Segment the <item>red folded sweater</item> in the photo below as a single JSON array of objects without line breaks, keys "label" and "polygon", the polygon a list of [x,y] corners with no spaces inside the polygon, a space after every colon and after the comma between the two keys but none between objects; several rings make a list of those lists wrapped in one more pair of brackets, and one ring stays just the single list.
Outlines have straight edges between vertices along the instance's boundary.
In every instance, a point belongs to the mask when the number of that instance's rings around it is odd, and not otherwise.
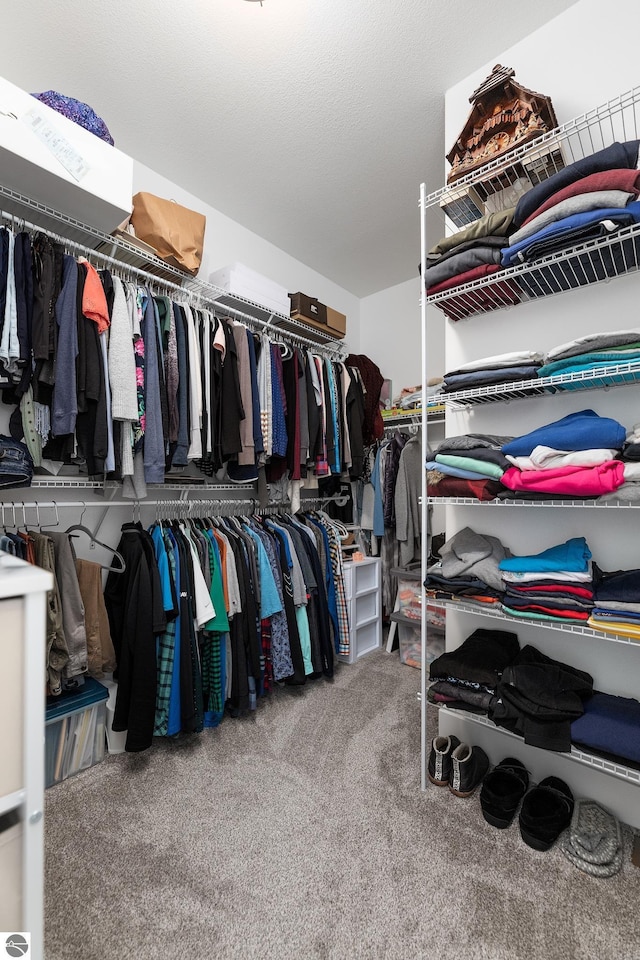
[{"label": "red folded sweater", "polygon": [[533,212],[520,226],[524,226],[542,213],[566,199],[585,193],[596,192],[606,190],[619,190],[629,193],[640,194],[640,170],[627,168],[607,170],[595,173],[581,179],[558,191],[550,197]]}]

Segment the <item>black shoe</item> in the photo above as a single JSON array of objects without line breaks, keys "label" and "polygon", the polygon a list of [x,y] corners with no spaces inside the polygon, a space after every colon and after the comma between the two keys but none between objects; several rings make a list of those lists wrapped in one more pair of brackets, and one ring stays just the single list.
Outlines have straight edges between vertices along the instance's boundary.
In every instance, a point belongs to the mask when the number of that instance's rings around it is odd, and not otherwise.
[{"label": "black shoe", "polygon": [[505,829],[512,823],[519,804],[526,792],[529,782],[529,776],[524,766],[520,760],[510,757],[503,760],[486,776],[481,789],[480,800],[483,816],[488,823],[499,829]]},{"label": "black shoe", "polygon": [[548,851],[559,836],[570,824],[574,806],[573,794],[567,784],[559,778],[551,776],[546,778],[528,792],[524,798],[519,819],[520,830],[523,841],[532,848],[541,851]]},{"label": "black shoe", "polygon": [[445,787],[449,785],[451,766],[451,755],[454,749],[460,745],[460,740],[454,735],[448,737],[440,736],[433,739],[428,762],[428,776],[430,781],[435,785]]},{"label": "black shoe", "polygon": [[451,753],[451,772],[449,784],[450,792],[459,797],[467,797],[471,796],[486,774],[489,768],[489,758],[482,748],[462,743]]}]

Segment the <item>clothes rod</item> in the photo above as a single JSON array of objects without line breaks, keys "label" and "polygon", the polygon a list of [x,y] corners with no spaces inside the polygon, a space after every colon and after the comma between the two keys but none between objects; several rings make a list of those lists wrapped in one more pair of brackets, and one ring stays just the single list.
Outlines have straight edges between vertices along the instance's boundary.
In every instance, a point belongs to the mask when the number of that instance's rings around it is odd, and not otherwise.
[{"label": "clothes rod", "polygon": [[[271,321],[276,314],[272,314],[268,321],[262,320],[237,308],[217,303],[216,296],[225,295],[226,291],[205,282],[191,278],[191,286],[184,286],[158,277],[131,264],[126,263],[98,250],[31,222],[10,212],[1,210],[0,217],[12,224],[18,223],[26,229],[44,234],[67,248],[84,255],[89,262],[97,258],[101,263],[111,266],[126,277],[135,276],[144,280],[146,286],[181,295],[180,299],[185,302],[196,301],[197,307],[206,307],[219,316],[231,315],[242,320],[258,332],[268,332],[273,340],[293,340],[309,347],[314,351],[335,359],[340,358],[342,351],[342,344],[320,344],[296,332],[280,330],[272,325]],[[117,241],[112,237],[115,246]]]},{"label": "clothes rod", "polygon": [[[257,498],[227,499],[210,498],[201,500],[159,499],[154,499],[140,500],[114,500],[52,501],[20,501],[4,500],[0,501],[0,511],[17,511],[22,514],[25,510],[50,509],[88,509],[109,507],[124,508],[129,507],[136,510],[144,507],[169,506],[175,506],[183,512],[194,506],[215,505],[229,506],[234,505],[245,505],[259,502]],[[277,506],[280,504],[269,504],[269,506]]]}]

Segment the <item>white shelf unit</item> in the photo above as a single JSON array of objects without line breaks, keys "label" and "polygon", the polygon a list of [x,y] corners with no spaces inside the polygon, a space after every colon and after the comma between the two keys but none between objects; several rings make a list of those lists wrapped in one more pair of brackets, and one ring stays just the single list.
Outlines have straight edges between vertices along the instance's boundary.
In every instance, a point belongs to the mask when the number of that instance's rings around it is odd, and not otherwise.
[{"label": "white shelf unit", "polygon": [[[426,380],[429,323],[447,322],[447,366],[451,369],[496,350],[536,349],[544,351],[573,336],[636,326],[633,304],[638,294],[637,268],[640,264],[640,225],[535,262],[504,269],[488,278],[432,296],[422,295],[423,384]],[[640,363],[606,363],[581,374],[560,375],[447,392],[432,398],[446,406],[447,435],[478,432],[518,435],[587,405],[630,426],[639,421]],[[467,497],[427,498],[425,471],[423,475],[423,575],[427,565],[425,537],[429,504],[446,508],[448,537],[466,523],[482,532],[496,534],[516,553],[533,553],[583,532],[600,566],[609,570],[636,567],[634,504],[561,499],[541,501],[511,499],[482,502]],[[439,729],[484,747],[494,764],[509,753],[523,758],[534,779],[552,774],[567,779],[576,795],[593,797],[634,827],[640,827],[640,771],[575,748],[565,755],[535,748],[482,716],[440,707]],[[637,698],[638,640],[576,624],[522,619],[470,602],[450,601],[439,604],[447,609],[447,649],[454,649],[469,632],[475,618],[494,618],[498,627],[516,632],[522,644],[539,642],[545,653],[592,672],[595,689]],[[519,161],[548,141],[560,149],[566,165],[618,141],[638,139],[640,128],[640,87],[562,126],[533,144],[511,153],[455,185],[455,189],[500,171],[506,182],[515,182]],[[423,184],[420,193],[422,266],[424,276],[427,252],[439,236],[427,236],[427,228],[450,187],[429,194]],[[422,788],[426,790],[428,666],[423,666],[421,681],[421,744]],[[615,245],[624,269],[609,270]],[[429,442],[429,419],[423,415],[424,449]],[[541,282],[546,273],[560,279],[557,284]],[[423,612],[422,635],[426,643],[427,625]],[[442,235],[451,231],[443,218]],[[526,546],[517,535],[528,537]]]},{"label": "white shelf unit", "polygon": [[343,563],[345,594],[347,603],[350,631],[350,647],[348,655],[339,655],[339,659],[348,663],[354,663],[363,656],[381,647],[382,640],[381,601],[381,562],[379,558],[370,557],[358,562],[351,561]]},{"label": "white shelf unit", "polygon": [[2,760],[0,767],[0,812],[5,828],[0,830],[0,928],[6,931],[31,933],[31,956],[43,957],[43,920],[44,856],[43,847],[45,707],[44,703],[46,630],[45,623],[47,592],[54,583],[50,573],[5,554],[0,554],[0,615],[3,626],[0,636],[3,669],[0,681],[0,727],[3,739]]}]

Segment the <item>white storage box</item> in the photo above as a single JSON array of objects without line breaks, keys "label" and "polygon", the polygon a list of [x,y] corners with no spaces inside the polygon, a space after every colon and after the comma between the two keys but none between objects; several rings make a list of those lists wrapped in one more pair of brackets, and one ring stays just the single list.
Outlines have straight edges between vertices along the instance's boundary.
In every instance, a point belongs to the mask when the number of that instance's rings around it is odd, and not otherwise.
[{"label": "white storage box", "polygon": [[131,158],[4,79],[0,77],[0,183],[8,188],[107,233],[115,229],[131,213],[133,162]]},{"label": "white storage box", "polygon": [[215,271],[210,275],[209,282],[228,293],[260,304],[275,312],[288,316],[290,311],[290,303],[287,288],[283,287],[240,263],[234,263]]}]

